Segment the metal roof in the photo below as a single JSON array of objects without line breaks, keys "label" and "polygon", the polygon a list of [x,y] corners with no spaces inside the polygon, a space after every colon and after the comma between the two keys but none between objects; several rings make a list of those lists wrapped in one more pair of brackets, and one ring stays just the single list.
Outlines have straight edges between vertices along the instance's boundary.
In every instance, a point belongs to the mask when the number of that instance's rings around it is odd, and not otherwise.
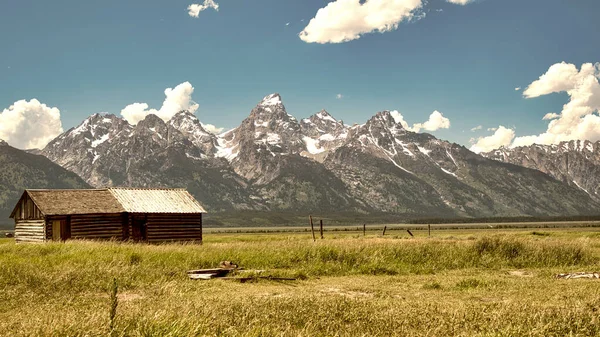
[{"label": "metal roof", "polygon": [[117,200],[126,211],[132,213],[206,213],[205,209],[199,204],[191,194],[184,189],[149,189],[127,188],[109,188],[108,190]]},{"label": "metal roof", "polygon": [[[102,214],[127,212],[134,213],[206,213],[205,209],[184,189],[155,189],[133,188],[107,188],[109,189],[63,190],[26,190],[20,200],[27,195],[29,196],[44,215]],[[16,210],[21,206],[19,201],[11,214],[11,218],[14,217]]]}]

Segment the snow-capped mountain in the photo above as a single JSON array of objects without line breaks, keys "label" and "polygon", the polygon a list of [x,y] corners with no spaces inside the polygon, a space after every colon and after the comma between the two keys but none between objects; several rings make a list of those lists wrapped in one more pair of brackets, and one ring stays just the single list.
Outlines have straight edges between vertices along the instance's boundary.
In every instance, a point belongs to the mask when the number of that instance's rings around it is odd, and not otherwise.
[{"label": "snow-capped mountain", "polygon": [[135,126],[129,125],[125,120],[113,115],[93,115],[77,127],[67,131],[48,144],[40,153],[46,156],[56,163],[76,173],[89,184],[96,187],[121,186],[146,187],[150,186],[167,187],[186,187],[203,203],[215,210],[257,208],[261,208],[250,196],[245,188],[246,182],[233,171],[226,160],[214,157],[216,137],[207,134],[195,117],[187,112],[180,112],[168,124],[155,115],[149,115]]},{"label": "snow-capped mountain", "polygon": [[253,109],[248,117],[236,128],[222,135],[219,141],[219,149],[217,155],[228,159],[237,173],[247,179],[263,183],[270,181],[279,168],[277,157],[300,153],[305,149],[300,126],[296,118],[286,112],[279,94],[272,94],[267,96]]},{"label": "snow-capped mountain", "polygon": [[[375,114],[367,123],[350,128],[347,142],[326,157],[324,164],[348,186],[354,198],[362,201],[371,207],[391,212],[409,212],[412,208],[432,213],[487,216],[533,214],[571,214],[585,211],[591,203],[588,197],[579,191],[563,184],[540,172],[512,165],[503,165],[475,154],[462,146],[440,140],[429,134],[415,133],[404,129],[393,112],[386,111]],[[537,200],[532,200],[531,195],[536,195]]]},{"label": "snow-capped mountain", "polygon": [[134,126],[114,115],[93,115],[76,128],[69,130],[52,141],[41,153],[76,173],[93,186],[159,186],[186,187],[211,211],[238,209],[281,210],[302,212],[323,211],[384,212],[407,215],[438,216],[561,215],[591,213],[600,205],[581,189],[558,181],[541,172],[484,158],[459,145],[440,140],[429,134],[414,133],[405,129],[398,113],[388,111],[379,112],[362,125],[347,126],[324,110],[299,121],[287,112],[279,94],[272,94],[263,98],[238,127],[219,135],[207,133],[195,115],[183,110],[166,123],[155,115],[150,115]]},{"label": "snow-capped mountain", "polygon": [[206,131],[200,122],[194,114],[188,111],[181,111],[171,118],[168,124],[180,132],[197,147],[200,148],[205,155],[212,156],[216,153],[218,145],[217,137],[213,134]]},{"label": "snow-capped mountain", "polygon": [[338,121],[325,110],[322,110],[306,119],[302,119],[300,123],[306,150],[307,151],[302,154],[317,160],[322,160],[328,152],[342,145],[347,138],[349,127],[344,124],[343,121]]},{"label": "snow-capped mountain", "polygon": [[595,142],[576,140],[571,140],[552,145],[540,145],[536,144],[529,146],[510,148],[502,148],[486,153],[481,153],[485,157],[500,161],[514,164],[538,170],[548,174],[561,181],[578,188],[585,192],[595,199],[600,200],[600,141]]}]

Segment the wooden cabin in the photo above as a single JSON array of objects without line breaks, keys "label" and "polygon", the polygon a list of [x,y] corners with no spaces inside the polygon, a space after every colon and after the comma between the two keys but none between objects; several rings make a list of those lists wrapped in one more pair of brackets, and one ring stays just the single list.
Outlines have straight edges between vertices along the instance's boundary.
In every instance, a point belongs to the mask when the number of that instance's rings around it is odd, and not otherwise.
[{"label": "wooden cabin", "polygon": [[15,238],[17,242],[32,242],[61,241],[73,239],[131,240],[145,242],[188,241],[202,242],[202,214],[207,212],[185,189],[108,188],[106,189],[72,190],[25,190],[10,216],[15,222]]}]

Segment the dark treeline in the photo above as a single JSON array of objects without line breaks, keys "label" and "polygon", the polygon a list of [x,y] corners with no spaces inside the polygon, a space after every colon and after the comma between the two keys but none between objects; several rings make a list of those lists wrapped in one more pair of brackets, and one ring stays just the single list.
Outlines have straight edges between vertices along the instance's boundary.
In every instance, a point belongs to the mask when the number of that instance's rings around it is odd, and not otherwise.
[{"label": "dark treeline", "polygon": [[530,222],[571,222],[594,221],[600,221],[600,215],[586,215],[584,216],[562,216],[540,217],[525,216],[513,217],[495,217],[473,218],[426,218],[412,219],[407,221],[408,224],[437,224],[470,223],[497,223]]}]

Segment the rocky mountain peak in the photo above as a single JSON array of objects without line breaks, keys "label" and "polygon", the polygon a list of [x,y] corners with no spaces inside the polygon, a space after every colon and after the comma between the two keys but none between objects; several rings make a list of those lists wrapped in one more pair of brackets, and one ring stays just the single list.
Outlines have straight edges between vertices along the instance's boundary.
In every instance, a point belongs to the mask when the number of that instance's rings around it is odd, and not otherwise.
[{"label": "rocky mountain peak", "polygon": [[367,123],[373,125],[373,126],[377,125],[377,126],[396,131],[404,130],[404,125],[402,116],[396,111],[383,110],[385,111],[379,112],[372,117]]},{"label": "rocky mountain peak", "polygon": [[166,124],[161,118],[154,114],[149,114],[141,121],[136,125],[136,129],[147,128],[157,127],[161,127],[166,126]]},{"label": "rocky mountain peak", "polygon": [[175,129],[179,131],[196,146],[200,148],[205,154],[210,155],[216,153],[218,141],[216,136],[206,131],[196,116],[192,113],[184,110],[179,112],[172,117],[168,124]]},{"label": "rocky mountain peak", "polygon": [[265,96],[259,104],[259,106],[263,106],[266,107],[271,106],[282,105],[282,102],[281,97],[278,93],[274,93],[269,95]]},{"label": "rocky mountain peak", "polygon": [[325,110],[321,110],[321,111],[309,117],[302,120],[301,124],[309,126],[315,126],[326,132],[332,130],[323,130],[323,126],[326,129],[337,129],[345,127],[342,121],[337,120],[330,114]]},{"label": "rocky mountain peak", "polygon": [[360,125],[355,125],[348,129],[351,138],[360,138],[363,144],[365,140],[369,139],[378,143],[382,141],[388,143],[399,135],[404,135],[408,133],[404,128],[401,117],[396,111],[385,110],[385,111],[378,112],[364,124]]},{"label": "rocky mountain peak", "polygon": [[308,118],[303,119],[300,123],[304,141],[306,145],[307,153],[303,153],[308,157],[312,157],[313,159],[320,160],[324,159],[326,153],[342,145],[346,139],[348,134],[348,127],[342,121],[338,121],[325,110],[322,110]]}]

